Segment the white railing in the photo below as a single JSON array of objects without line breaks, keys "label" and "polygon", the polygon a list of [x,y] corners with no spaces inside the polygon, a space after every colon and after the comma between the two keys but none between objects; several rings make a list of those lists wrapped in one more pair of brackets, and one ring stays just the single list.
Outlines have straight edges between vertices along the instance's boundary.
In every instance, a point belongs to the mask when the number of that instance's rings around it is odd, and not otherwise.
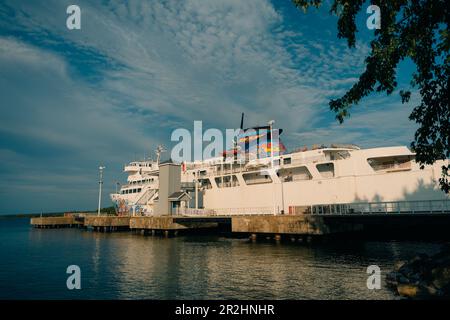
[{"label": "white railing", "polygon": [[333,204],[328,204],[312,205],[309,210],[311,214],[320,215],[328,215],[332,214],[337,215],[368,214],[379,214],[424,213],[450,213],[450,199],[445,199],[443,200],[434,200],[412,201],[380,202],[355,203]]},{"label": "white railing", "polygon": [[249,207],[247,208],[226,208],[206,209],[184,208],[176,208],[175,214],[179,215],[194,216],[202,215],[211,216],[219,216],[242,215],[247,215],[251,214],[258,215],[262,215],[273,214],[273,207]]},{"label": "white railing", "polygon": [[194,216],[204,216],[202,215],[209,216],[216,215],[213,209],[205,209],[185,208],[178,208],[175,210],[175,214],[177,215]]},{"label": "white railing", "polygon": [[136,204],[141,205],[147,204],[148,201],[153,197],[157,190],[155,189],[147,189],[144,193],[136,202]]}]

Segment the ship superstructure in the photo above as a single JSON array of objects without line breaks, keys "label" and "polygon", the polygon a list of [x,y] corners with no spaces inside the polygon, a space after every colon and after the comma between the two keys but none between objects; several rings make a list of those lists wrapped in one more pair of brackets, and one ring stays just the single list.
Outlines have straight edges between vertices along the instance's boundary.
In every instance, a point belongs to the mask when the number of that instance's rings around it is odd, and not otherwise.
[{"label": "ship superstructure", "polygon": [[[303,147],[291,152],[286,152],[281,142],[275,143],[272,138],[274,128],[256,127],[250,133],[246,128],[238,139],[244,142],[243,147],[229,150],[219,157],[180,164],[180,190],[171,197],[183,197],[184,201],[178,202],[172,211],[163,214],[216,214],[220,215],[243,214],[284,214],[307,213],[308,207],[321,204],[340,204],[347,203],[430,200],[449,199],[439,188],[438,182],[441,172],[441,167],[449,160],[439,161],[422,169],[415,161],[415,154],[404,146],[387,147],[364,149],[354,145],[337,144]],[[159,161],[130,162],[124,169],[129,174],[127,185],[123,186],[118,194],[111,195],[116,205],[118,214],[134,214],[145,215],[162,214],[155,212],[155,205],[158,201],[159,169]],[[258,141],[252,147],[247,144],[253,139]],[[282,133],[280,128],[276,134]]]},{"label": "ship superstructure", "polygon": [[124,172],[128,174],[127,183],[121,186],[117,193],[111,194],[111,198],[114,203],[118,215],[152,215],[154,212],[154,203],[158,196],[159,180],[159,171],[160,155],[164,150],[162,146],[158,146],[156,153],[157,157],[155,161],[151,159],[140,161],[134,161],[124,166]]}]

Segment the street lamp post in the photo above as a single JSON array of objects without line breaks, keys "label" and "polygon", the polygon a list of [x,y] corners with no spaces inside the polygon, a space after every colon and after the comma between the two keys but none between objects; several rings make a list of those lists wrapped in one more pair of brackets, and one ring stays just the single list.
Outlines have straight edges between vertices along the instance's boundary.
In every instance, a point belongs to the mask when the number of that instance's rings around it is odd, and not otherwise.
[{"label": "street lamp post", "polygon": [[270,120],[268,123],[268,124],[270,127],[270,140],[271,150],[270,148],[271,152],[271,168],[273,168],[273,131],[272,133],[273,129],[273,125],[275,121],[274,120]]},{"label": "street lamp post", "polygon": [[[268,124],[270,128],[270,158],[271,164],[270,168],[273,169],[273,148],[274,150],[273,141],[273,125],[275,122],[274,120],[270,120],[268,123]],[[274,188],[273,193],[273,212],[274,216],[276,214],[275,203],[276,202],[275,197],[275,181],[272,181],[273,187]],[[271,171],[272,175],[274,173],[272,169]],[[273,180],[273,177],[270,178]]]},{"label": "street lamp post", "polygon": [[100,166],[99,169],[99,190],[98,207],[98,216],[100,216],[101,204],[102,189],[103,181],[103,170],[107,167],[103,166]]}]

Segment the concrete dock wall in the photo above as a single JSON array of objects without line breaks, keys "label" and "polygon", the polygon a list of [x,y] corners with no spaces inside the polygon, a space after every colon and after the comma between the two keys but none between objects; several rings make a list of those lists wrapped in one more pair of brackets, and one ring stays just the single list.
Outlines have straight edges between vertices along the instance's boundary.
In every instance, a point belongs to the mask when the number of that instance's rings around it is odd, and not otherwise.
[{"label": "concrete dock wall", "polygon": [[182,225],[174,222],[174,218],[169,216],[156,216],[154,217],[131,217],[129,225],[131,229],[140,229],[163,230],[178,230],[187,229],[187,226]]},{"label": "concrete dock wall", "polygon": [[61,217],[41,217],[31,218],[30,223],[33,227],[39,228],[66,227],[82,225],[82,223],[75,220],[75,217],[71,216],[65,216]]},{"label": "concrete dock wall", "polygon": [[324,218],[320,216],[307,215],[280,215],[274,216],[270,215],[250,216],[232,216],[232,232],[241,233],[257,233],[280,234],[318,235],[323,235],[327,234],[362,230],[363,226],[359,224],[348,223],[334,224],[328,224],[324,222]]},{"label": "concrete dock wall", "polygon": [[86,216],[84,219],[84,226],[89,227],[129,227],[130,223],[130,217],[105,216]]},{"label": "concrete dock wall", "polygon": [[30,224],[37,228],[56,228],[82,226],[91,228],[96,231],[102,231],[106,232],[124,230],[137,230],[144,234],[167,232],[179,235],[178,231],[182,231],[182,233],[199,232],[203,229],[214,229],[218,232],[229,232],[239,235],[257,236],[258,234],[271,238],[279,238],[282,234],[294,239],[297,235],[302,237],[307,236],[316,237],[332,235],[359,236],[369,235],[374,238],[382,238],[397,239],[405,237],[415,237],[419,239],[428,235],[441,239],[447,239],[450,225],[450,214],[446,213],[408,214],[393,214],[349,215],[313,215],[309,214],[297,215],[262,215],[218,216],[198,216],[192,217],[172,216],[136,217],[96,216],[76,217],[69,216],[63,217],[52,217],[32,218]]}]

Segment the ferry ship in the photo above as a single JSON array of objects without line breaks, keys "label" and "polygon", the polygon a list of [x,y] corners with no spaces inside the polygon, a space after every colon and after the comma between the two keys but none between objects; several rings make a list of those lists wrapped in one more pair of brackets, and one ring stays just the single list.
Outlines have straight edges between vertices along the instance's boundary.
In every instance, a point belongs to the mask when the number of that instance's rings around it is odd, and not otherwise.
[{"label": "ferry ship", "polygon": [[[221,215],[244,214],[291,214],[308,213],[308,208],[314,205],[383,202],[445,200],[449,198],[439,187],[439,179],[442,166],[447,164],[448,160],[438,161],[421,169],[419,164],[415,161],[415,154],[405,146],[384,147],[363,149],[355,145],[334,144],[299,148],[291,152],[287,152],[282,142],[275,143],[272,138],[275,129],[278,136],[283,130],[266,126],[244,129],[238,139],[244,142],[244,148],[234,148],[225,152],[219,157],[197,161],[180,163],[180,189],[170,197],[180,201],[174,211],[165,214],[214,214]],[[160,154],[164,151],[162,147],[158,147],[156,160],[134,161],[125,166],[124,171],[129,174],[126,185],[121,186],[120,191],[111,195],[118,215],[156,215],[159,191]],[[248,143],[254,139],[256,144]]]}]

